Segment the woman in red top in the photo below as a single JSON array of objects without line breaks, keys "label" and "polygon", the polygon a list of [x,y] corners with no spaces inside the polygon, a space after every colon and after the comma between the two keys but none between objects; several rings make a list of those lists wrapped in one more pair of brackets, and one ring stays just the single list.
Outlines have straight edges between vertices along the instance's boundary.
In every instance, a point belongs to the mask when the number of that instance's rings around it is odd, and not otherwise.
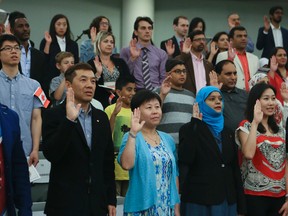
[{"label": "woman in red top", "polygon": [[274,113],[276,104],[276,91],[272,86],[265,83],[258,83],[251,90],[248,98],[246,112],[246,119],[241,122],[239,127],[236,132],[236,141],[242,153],[240,159],[241,170],[247,206],[247,216],[262,216],[287,215],[288,211],[288,200],[286,200],[288,191],[287,182],[288,173],[286,170],[286,157],[285,134],[284,128],[276,124],[274,117]]},{"label": "woman in red top", "polygon": [[281,96],[280,92],[281,84],[284,82],[288,84],[288,80],[287,78],[288,74],[287,67],[287,54],[284,48],[282,47],[275,47],[273,51],[270,60],[270,71],[268,72],[269,84],[270,84],[276,89],[277,93],[276,92],[276,97],[282,104],[283,106],[283,99]]}]

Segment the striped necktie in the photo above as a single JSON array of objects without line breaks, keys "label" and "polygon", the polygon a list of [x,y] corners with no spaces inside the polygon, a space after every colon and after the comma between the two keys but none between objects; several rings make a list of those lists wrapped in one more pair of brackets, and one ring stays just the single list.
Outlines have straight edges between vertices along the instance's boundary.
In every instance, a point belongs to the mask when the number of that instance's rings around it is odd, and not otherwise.
[{"label": "striped necktie", "polygon": [[153,89],[150,78],[149,68],[148,55],[147,56],[148,49],[145,47],[142,48],[143,53],[142,60],[142,70],[144,82],[145,87],[147,90],[151,90]]}]

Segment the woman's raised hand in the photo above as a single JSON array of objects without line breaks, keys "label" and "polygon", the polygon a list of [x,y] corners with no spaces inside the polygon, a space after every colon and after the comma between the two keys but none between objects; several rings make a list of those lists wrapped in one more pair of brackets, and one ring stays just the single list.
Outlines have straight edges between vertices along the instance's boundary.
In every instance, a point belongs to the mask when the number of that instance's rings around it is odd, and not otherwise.
[{"label": "woman's raised hand", "polygon": [[261,104],[259,100],[260,99],[258,99],[255,104],[254,107],[254,116],[253,121],[258,124],[262,121],[263,117],[263,113],[261,108]]},{"label": "woman's raised hand", "polygon": [[141,121],[140,123],[140,114],[141,116],[140,110],[139,108],[135,108],[132,114],[131,121],[131,126],[130,131],[135,135],[142,129],[144,124],[145,124],[145,121]]},{"label": "woman's raised hand", "polygon": [[192,116],[195,118],[196,118],[200,120],[202,120],[202,114],[199,109],[198,103],[195,103],[193,106],[193,112]]}]

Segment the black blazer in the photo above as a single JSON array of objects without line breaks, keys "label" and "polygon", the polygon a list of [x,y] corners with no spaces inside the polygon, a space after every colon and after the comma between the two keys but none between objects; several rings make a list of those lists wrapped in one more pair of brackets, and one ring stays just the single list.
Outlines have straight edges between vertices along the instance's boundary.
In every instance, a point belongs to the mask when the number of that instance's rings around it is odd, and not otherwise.
[{"label": "black blazer", "polygon": [[[182,126],[179,133],[179,163],[180,177],[182,188],[181,201],[186,202],[195,203],[203,205],[213,205],[222,203],[225,199],[230,204],[237,202],[238,214],[245,214],[246,210],[243,186],[237,158],[237,148],[235,143],[233,134],[228,133],[224,128],[222,135],[222,153],[221,153],[213,135],[207,125],[202,121],[193,117],[190,122]],[[186,167],[187,173],[183,172]]]},{"label": "black blazer", "polygon": [[172,37],[172,38],[162,41],[160,45],[160,48],[166,52],[167,52],[165,44],[168,40],[172,40],[172,41],[175,46],[175,50],[172,56],[174,58],[182,53],[181,52],[179,45],[175,36]]},{"label": "black blazer", "polygon": [[[258,50],[262,50],[263,48],[262,56],[260,57],[264,57],[269,59],[271,56],[271,52],[275,46],[274,38],[273,33],[271,28],[269,29],[268,34],[264,34],[263,31],[264,31],[264,27],[260,27],[258,31],[258,35],[257,40],[256,47]],[[288,30],[282,27],[281,28],[282,35],[283,41],[283,46],[287,53],[288,51]]]},{"label": "black blazer", "polygon": [[[50,54],[44,54],[47,56],[49,68],[49,72],[50,76],[49,82],[50,84],[51,79],[59,75],[60,73],[56,66],[55,56],[60,52],[61,52],[61,50],[56,38],[54,38],[50,46],[49,53]],[[71,52],[74,56],[75,64],[79,62],[79,52],[78,45],[75,41],[71,40],[68,40],[66,37],[66,52]],[[41,40],[40,47],[40,51],[44,52],[44,49],[46,42],[45,38]]]},{"label": "black blazer", "polygon": [[[110,106],[109,97],[112,94],[104,88],[99,86],[104,84],[103,72],[100,78],[97,82],[97,86],[94,97],[96,100],[100,101],[104,108],[106,108],[109,104]],[[115,57],[112,55],[111,54],[110,58],[119,72],[121,77],[131,76],[129,68],[125,61],[121,58]],[[90,64],[94,71],[97,72],[94,62],[94,58],[92,59],[91,59],[86,63]],[[99,56],[99,60],[101,63],[101,60]]]},{"label": "black blazer", "polygon": [[51,168],[50,177],[47,200],[45,208],[45,214],[52,216],[66,216],[93,215],[106,216],[108,209],[108,205],[116,205],[116,195],[114,169],[114,151],[109,121],[105,113],[92,107],[92,146],[90,150],[87,144],[83,130],[79,121],[73,122],[66,118],[66,102],[57,107],[47,110],[43,118],[43,151],[44,155],[51,163]]}]

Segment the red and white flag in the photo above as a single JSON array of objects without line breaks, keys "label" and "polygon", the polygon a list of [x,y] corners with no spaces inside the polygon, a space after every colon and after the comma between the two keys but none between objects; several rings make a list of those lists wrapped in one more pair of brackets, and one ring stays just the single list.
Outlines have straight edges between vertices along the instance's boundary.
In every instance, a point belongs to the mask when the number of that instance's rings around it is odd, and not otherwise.
[{"label": "red and white flag", "polygon": [[47,98],[44,92],[41,87],[38,87],[34,93],[34,96],[38,97],[41,102],[43,106],[43,107],[47,108],[50,102]]}]

